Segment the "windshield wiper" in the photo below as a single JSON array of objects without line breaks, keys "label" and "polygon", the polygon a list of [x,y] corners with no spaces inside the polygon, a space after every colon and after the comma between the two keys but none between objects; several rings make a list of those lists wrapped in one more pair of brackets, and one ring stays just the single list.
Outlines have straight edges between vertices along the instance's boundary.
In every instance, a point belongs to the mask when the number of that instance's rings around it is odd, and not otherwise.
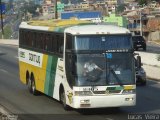
[{"label": "windshield wiper", "polygon": [[123,85],[120,78],[116,75],[115,71],[111,68],[109,70],[113,75],[116,79],[119,85],[122,86],[123,86]]}]

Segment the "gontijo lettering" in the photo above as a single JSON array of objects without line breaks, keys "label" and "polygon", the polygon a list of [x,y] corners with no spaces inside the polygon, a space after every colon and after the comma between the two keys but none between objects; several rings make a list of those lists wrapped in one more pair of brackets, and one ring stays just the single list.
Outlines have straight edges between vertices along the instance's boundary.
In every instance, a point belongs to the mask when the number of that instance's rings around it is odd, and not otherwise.
[{"label": "gontijo lettering", "polygon": [[35,54],[29,53],[29,61],[35,62],[40,64],[40,56],[39,56]]}]

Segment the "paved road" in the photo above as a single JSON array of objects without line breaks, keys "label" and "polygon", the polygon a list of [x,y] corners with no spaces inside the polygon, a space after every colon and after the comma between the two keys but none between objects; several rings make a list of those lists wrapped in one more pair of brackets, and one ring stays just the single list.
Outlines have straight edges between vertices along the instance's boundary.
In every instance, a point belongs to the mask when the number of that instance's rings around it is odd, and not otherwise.
[{"label": "paved road", "polygon": [[[43,120],[58,119],[67,120],[76,120],[74,119],[81,120],[98,120],[124,120],[128,119],[130,113],[139,113],[137,114],[143,113],[147,114],[152,113],[160,113],[160,83],[152,81],[148,81],[148,82],[147,86],[142,87],[142,86],[137,87],[137,105],[133,107],[125,107],[118,109],[120,110],[106,109],[108,108],[102,109],[90,109],[84,112],[83,110],[79,111],[75,110],[67,111],[64,110],[59,102],[51,98],[44,95],[36,96],[31,95],[28,91],[26,86],[22,84],[19,80],[18,63],[17,52],[17,48],[13,46],[8,46],[0,45],[0,104],[1,104],[10,110],[13,114],[18,114],[20,119],[27,120],[36,120],[34,119]],[[140,117],[144,117],[146,116],[142,116]],[[160,120],[160,115],[159,118]]]}]

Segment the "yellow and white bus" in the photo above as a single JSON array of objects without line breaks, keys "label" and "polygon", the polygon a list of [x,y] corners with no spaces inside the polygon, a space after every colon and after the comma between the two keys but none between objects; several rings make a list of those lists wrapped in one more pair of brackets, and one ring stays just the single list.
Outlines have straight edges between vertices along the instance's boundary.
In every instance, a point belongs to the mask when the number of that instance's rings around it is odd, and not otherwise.
[{"label": "yellow and white bus", "polygon": [[[22,22],[20,26],[19,33],[19,60],[20,80],[28,86],[30,92],[35,95],[40,92],[52,97],[57,100],[61,101],[65,110],[69,107],[76,108],[76,109],[83,108],[95,108],[110,107],[133,106],[136,104],[136,95],[135,72],[135,65],[133,47],[131,38],[131,34],[129,30],[121,27],[110,25],[99,25],[93,24],[87,21],[73,20],[50,20],[46,21],[38,21]],[[92,74],[89,74],[90,77],[86,76],[84,72],[86,68],[84,67],[87,61],[92,61],[96,67],[101,69],[103,71],[93,68]]]}]

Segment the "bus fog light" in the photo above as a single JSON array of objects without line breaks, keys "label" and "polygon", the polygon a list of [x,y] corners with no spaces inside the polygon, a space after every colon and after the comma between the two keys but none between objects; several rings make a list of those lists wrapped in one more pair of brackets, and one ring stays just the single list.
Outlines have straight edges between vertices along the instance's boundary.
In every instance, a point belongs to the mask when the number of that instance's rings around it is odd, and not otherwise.
[{"label": "bus fog light", "polygon": [[133,98],[125,98],[125,101],[133,101]]},{"label": "bus fog light", "polygon": [[123,94],[134,94],[136,92],[135,89],[131,89],[133,90],[123,90]]}]

